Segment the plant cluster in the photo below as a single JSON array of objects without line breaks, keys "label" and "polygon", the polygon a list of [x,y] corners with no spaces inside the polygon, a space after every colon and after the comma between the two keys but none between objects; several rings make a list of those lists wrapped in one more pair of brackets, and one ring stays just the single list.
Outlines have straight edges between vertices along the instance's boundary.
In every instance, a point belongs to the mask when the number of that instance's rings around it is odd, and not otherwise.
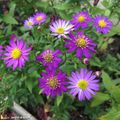
[{"label": "plant cluster", "polygon": [[[40,105],[47,106],[47,110],[52,113],[51,118],[57,120],[69,120],[75,113],[76,119],[97,120],[97,119],[104,120],[119,120],[120,116],[119,102],[120,98],[119,96],[120,91],[119,82],[120,70],[118,67],[120,64],[120,56],[117,50],[114,55],[108,51],[112,51],[108,47],[115,48],[111,45],[114,43],[113,35],[119,35],[118,24],[119,19],[116,14],[117,24],[116,22],[117,28],[114,24],[115,12],[116,10],[119,17],[119,8],[116,4],[120,1],[109,2],[107,1],[102,3],[106,9],[105,13],[101,8],[92,6],[87,0],[85,2],[76,0],[74,2],[70,0],[63,1],[61,2],[52,0],[48,2],[35,1],[31,0],[21,1],[18,8],[16,6],[20,2],[16,0],[9,3],[9,11],[4,13],[0,21],[5,29],[2,29],[2,34],[0,34],[0,38],[3,39],[0,43],[0,58],[1,70],[0,77],[1,93],[0,102],[2,106],[0,112],[4,112],[5,109],[11,107],[13,101],[15,101],[22,105],[28,110],[30,105],[33,110]],[[21,5],[29,5],[26,7]],[[22,12],[18,15],[17,15],[20,11]],[[110,74],[111,78],[107,75]]]}]

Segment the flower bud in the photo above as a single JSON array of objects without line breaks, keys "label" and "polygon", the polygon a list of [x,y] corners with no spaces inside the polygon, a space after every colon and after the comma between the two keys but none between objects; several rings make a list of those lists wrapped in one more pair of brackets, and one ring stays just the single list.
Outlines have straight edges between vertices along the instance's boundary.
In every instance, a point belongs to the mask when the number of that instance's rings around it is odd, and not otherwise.
[{"label": "flower bud", "polygon": [[88,64],[89,63],[89,59],[88,58],[84,58],[83,61],[84,64]]}]

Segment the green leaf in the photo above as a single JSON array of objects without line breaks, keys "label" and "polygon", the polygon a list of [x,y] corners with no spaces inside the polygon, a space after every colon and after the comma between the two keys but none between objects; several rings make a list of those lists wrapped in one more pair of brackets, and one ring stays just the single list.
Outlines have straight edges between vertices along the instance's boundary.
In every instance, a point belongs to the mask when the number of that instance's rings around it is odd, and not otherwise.
[{"label": "green leaf", "polygon": [[100,59],[96,57],[94,57],[94,58],[90,60],[90,64],[93,66],[96,66],[101,68],[102,64],[102,60],[101,62]]},{"label": "green leaf", "polygon": [[3,17],[3,21],[8,24],[18,24],[18,23],[15,18],[8,14]]},{"label": "green leaf", "polygon": [[97,13],[101,14],[104,14],[104,10],[100,8],[96,7],[93,7],[91,10],[91,14],[94,15],[99,14]]},{"label": "green leaf", "polygon": [[113,108],[110,110],[111,111],[107,113],[107,114],[100,117],[99,120],[120,120],[120,110],[116,109],[117,108]]},{"label": "green leaf", "polygon": [[109,2],[105,0],[102,2],[102,5],[107,8],[109,6]]},{"label": "green leaf", "polygon": [[119,25],[117,26],[112,27],[111,31],[106,35],[104,36],[109,37],[110,37],[120,33],[120,26]]},{"label": "green leaf", "polygon": [[107,73],[103,71],[102,70],[102,75],[103,83],[106,89],[110,92],[112,87],[112,83],[111,79]]},{"label": "green leaf", "polygon": [[108,8],[106,11],[105,9],[105,16],[109,16],[111,12]]},{"label": "green leaf", "polygon": [[30,92],[31,93],[32,93],[33,85],[33,81],[30,79],[29,79],[25,81],[25,84]]},{"label": "green leaf", "polygon": [[69,20],[71,17],[72,16],[66,13],[64,12],[66,11],[59,11],[59,15],[64,19]]},{"label": "green leaf", "polygon": [[59,10],[66,10],[72,7],[71,4],[66,3],[62,4],[59,4],[53,7]]},{"label": "green leaf", "polygon": [[101,47],[100,49],[101,51],[105,51],[106,50],[108,46],[108,42],[104,42]]},{"label": "green leaf", "polygon": [[110,96],[108,94],[104,94],[104,93],[99,92],[95,95],[97,96],[94,96],[93,101],[91,103],[91,107],[93,107],[97,106],[110,99]]},{"label": "green leaf", "polygon": [[120,88],[118,86],[114,86],[114,84],[111,90],[111,93],[115,100],[119,103],[120,103]]},{"label": "green leaf", "polygon": [[62,95],[57,97],[56,102],[56,103],[58,107],[61,103],[63,99],[63,93]]},{"label": "green leaf", "polygon": [[91,103],[91,107],[93,107],[97,106],[110,99],[110,96],[108,94],[104,94],[104,93],[99,92],[95,95],[97,96],[94,96],[93,101]]},{"label": "green leaf", "polygon": [[39,1],[38,3],[37,1],[35,5],[38,7],[43,8],[47,9],[46,8],[50,5],[48,4],[50,3],[46,2]]},{"label": "green leaf", "polygon": [[15,9],[16,5],[14,2],[11,2],[9,8],[10,8],[9,15],[13,16],[14,14]]}]

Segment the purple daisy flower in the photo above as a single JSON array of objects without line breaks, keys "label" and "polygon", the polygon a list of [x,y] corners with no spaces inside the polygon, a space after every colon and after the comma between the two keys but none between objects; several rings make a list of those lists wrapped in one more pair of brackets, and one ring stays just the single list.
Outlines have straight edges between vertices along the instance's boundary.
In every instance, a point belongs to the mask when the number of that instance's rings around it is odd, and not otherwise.
[{"label": "purple daisy flower", "polygon": [[25,28],[32,29],[34,24],[34,18],[33,17],[29,17],[26,21],[25,19],[24,26]]},{"label": "purple daisy flower", "polygon": [[70,33],[70,32],[74,30],[73,27],[73,26],[69,21],[63,20],[58,20],[54,22],[50,25],[50,28],[51,32],[54,32],[50,35],[57,36],[59,37],[57,38],[64,37],[66,38],[67,36],[66,35]]},{"label": "purple daisy flower", "polygon": [[0,45],[0,60],[3,54],[3,46]]},{"label": "purple daisy flower", "polygon": [[10,40],[10,42],[8,46],[6,46],[3,60],[4,60],[6,65],[8,66],[6,67],[11,67],[11,65],[14,71],[18,66],[18,68],[22,68],[25,64],[25,60],[26,62],[28,60],[28,56],[30,53],[31,48],[27,48],[26,45],[26,44],[22,39],[18,40],[18,38],[16,41],[12,40]]},{"label": "purple daisy flower", "polygon": [[39,24],[39,25],[44,22],[45,22],[45,21],[47,17],[45,13],[44,13],[39,12],[35,14],[34,17],[35,24]]},{"label": "purple daisy flower", "polygon": [[105,34],[107,34],[110,30],[112,26],[112,22],[106,17],[104,17],[99,15],[95,17],[93,23],[94,21],[94,27],[96,28],[97,32]]},{"label": "purple daisy flower", "polygon": [[69,48],[68,53],[70,53],[74,51],[75,49],[76,51],[76,56],[80,59],[81,59],[83,55],[87,58],[91,58],[91,53],[96,52],[94,48],[96,47],[96,45],[94,42],[93,44],[93,40],[87,36],[85,36],[83,32],[78,32],[76,36],[75,36],[71,33],[70,32],[69,36],[71,38],[64,40],[69,43],[64,45],[66,46],[64,47]]},{"label": "purple daisy flower", "polygon": [[92,19],[88,12],[83,11],[78,13],[77,12],[74,16],[73,14],[73,20],[72,18],[71,22],[74,26],[77,30],[79,27],[85,28],[88,27],[88,23],[92,22]]},{"label": "purple daisy flower", "polygon": [[36,57],[36,61],[37,60],[43,63],[44,66],[47,67],[52,70],[53,68],[57,68],[59,63],[62,62],[62,59],[57,56],[61,54],[61,51],[59,50],[51,51],[53,50],[45,50],[45,51]]},{"label": "purple daisy flower", "polygon": [[47,68],[46,73],[42,72],[42,78],[40,78],[38,79],[40,84],[39,87],[43,89],[43,94],[46,94],[48,96],[55,96],[63,94],[62,93],[67,91],[67,88],[65,87],[66,83],[65,81],[66,79],[66,74],[64,73],[61,72],[63,71],[59,71],[57,74],[56,71],[54,69],[50,71],[50,69],[49,71]]},{"label": "purple daisy flower", "polygon": [[85,100],[85,99],[89,100],[93,97],[92,96],[96,94],[96,91],[100,90],[99,89],[99,83],[98,85],[99,80],[97,80],[95,75],[92,74],[92,71],[88,71],[87,69],[81,69],[80,72],[76,71],[77,72],[72,72],[71,75],[72,76],[67,78],[70,80],[69,85],[67,88],[71,90],[70,91],[69,93],[73,95],[72,96],[76,97],[74,96],[78,95],[78,99],[81,101]]}]

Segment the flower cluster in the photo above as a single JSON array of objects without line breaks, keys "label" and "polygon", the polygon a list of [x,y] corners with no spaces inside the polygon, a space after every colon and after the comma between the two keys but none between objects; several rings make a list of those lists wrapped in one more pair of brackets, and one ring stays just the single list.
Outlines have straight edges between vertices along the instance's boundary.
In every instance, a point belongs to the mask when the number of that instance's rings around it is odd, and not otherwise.
[{"label": "flower cluster", "polygon": [[81,27],[81,28],[85,28],[88,27],[89,23],[94,24],[92,25],[96,28],[97,32],[104,34],[107,34],[110,30],[112,26],[112,22],[106,17],[98,15],[93,18],[92,19],[92,15],[91,15],[87,12],[84,11],[77,13],[75,15],[74,14],[72,19],[71,22],[74,26],[75,29],[77,29]]},{"label": "flower cluster", "polygon": [[25,19],[24,26],[24,27],[29,29],[33,28],[34,25],[41,25],[44,21],[45,23],[45,21],[47,17],[45,16],[47,15],[41,12],[37,12],[36,14],[31,17],[29,17],[26,21]]},{"label": "flower cluster", "polygon": [[[94,94],[99,90],[99,83],[98,85],[99,80],[97,80],[95,75],[93,75],[92,71],[88,71],[87,69],[81,69],[79,73],[77,70],[76,72],[72,72],[70,77],[67,77],[68,81],[67,83],[66,79],[66,74],[62,72],[62,71],[58,69],[59,65],[62,61],[62,59],[58,56],[62,54],[63,53],[59,50],[49,50],[49,49],[44,51],[36,57],[36,60],[42,63],[46,70],[46,72],[42,72],[41,74],[41,78],[37,79],[39,80],[39,85],[43,90],[43,94],[45,94],[48,96],[53,96],[60,95],[70,89],[69,93],[73,95],[74,97],[77,96],[80,101],[84,100],[88,99],[87,100],[91,99]],[[89,25],[93,25],[94,28],[96,28],[96,31],[103,34],[107,34],[112,26],[111,20],[110,22],[107,17],[99,16],[95,16],[93,19],[92,16],[88,12],[82,11],[73,15],[72,20],[68,21],[60,19],[53,21],[50,25],[50,31],[52,32],[51,35],[56,36],[59,38],[64,38],[65,45],[64,46],[69,49],[66,51],[69,53],[76,51],[76,55],[79,59],[80,61],[84,56],[87,61],[91,58],[93,53],[96,53],[96,44],[92,38],[91,38],[83,32],[79,31],[79,27],[83,29],[88,27]],[[35,25],[36,24],[40,25],[41,23],[45,21],[46,17],[44,13],[42,14],[38,14],[38,13],[30,20],[33,21]],[[44,20],[41,18],[45,18]],[[39,22],[37,21],[40,20]]]},{"label": "flower cluster", "polygon": [[[57,49],[53,50],[48,49],[44,51],[43,51],[38,55],[36,56],[36,60],[40,62],[44,66],[46,71],[41,73],[41,77],[39,78],[38,79],[40,88],[43,89],[42,93],[48,96],[55,96],[60,95],[64,92],[67,92],[71,94],[75,97],[77,96],[80,101],[86,100],[90,100],[95,93],[99,90],[99,81],[93,73],[92,71],[88,71],[87,69],[80,69],[80,71],[72,72],[70,76],[66,77],[68,76],[60,70],[59,67],[60,63],[64,61],[59,57],[62,55],[62,50]],[[88,12],[83,11],[77,13],[73,15],[72,20],[68,21],[60,19],[51,22],[49,28],[50,26],[51,35],[56,36],[59,38],[64,38],[64,42],[63,40],[64,46],[62,47],[68,48],[67,53],[71,53],[74,52],[79,59],[80,61],[83,57],[84,59],[84,64],[88,63],[93,54],[96,53],[96,45],[97,45],[92,38],[90,38],[87,34],[82,31],[85,28],[89,27],[89,25],[93,25],[93,29],[94,27],[98,33],[107,34],[110,30],[112,26],[112,24],[110,20],[106,17],[98,15],[93,18],[92,17]],[[22,68],[27,60],[31,50],[31,48],[28,48],[26,44],[22,39],[18,39],[15,35],[11,35],[9,45],[6,46],[4,51],[3,53],[3,48],[0,44],[0,57],[2,56],[3,59],[7,67],[12,67],[14,71],[17,68]],[[24,27],[30,29],[32,29],[34,25],[40,25],[45,21],[47,17],[45,13],[40,12],[36,12],[33,16],[28,18],[24,23]],[[78,29],[82,27],[82,30]]]},{"label": "flower cluster", "polygon": [[[110,30],[112,26],[112,22],[106,17],[100,16],[95,16],[93,19],[92,16],[87,12],[84,11],[74,14],[71,21],[59,20],[54,21],[50,26],[51,35],[56,36],[59,38],[63,37],[64,38],[66,43],[65,46],[69,50],[66,52],[70,53],[76,51],[76,56],[81,60],[83,57],[84,56],[89,59],[91,58],[93,53],[96,53],[96,49],[95,51],[96,45],[92,39],[83,32],[78,30],[78,28],[85,28],[89,26],[89,24],[93,24],[93,27],[96,28],[97,32],[104,34],[107,34]],[[73,29],[76,33],[74,34],[72,33]]]},{"label": "flower cluster", "polygon": [[62,59],[57,56],[62,54],[60,50],[54,50],[56,51],[50,50],[45,50],[45,51],[36,57],[36,60],[42,63],[44,66],[46,70],[46,73],[42,73],[41,76],[43,77],[38,79],[40,84],[40,88],[44,89],[43,90],[43,93],[47,95],[52,96],[61,95],[62,92],[66,92],[67,88],[65,87],[66,83],[65,80],[66,82],[66,74],[64,73],[60,70],[59,69],[57,70],[58,67],[60,62],[62,62]]}]

